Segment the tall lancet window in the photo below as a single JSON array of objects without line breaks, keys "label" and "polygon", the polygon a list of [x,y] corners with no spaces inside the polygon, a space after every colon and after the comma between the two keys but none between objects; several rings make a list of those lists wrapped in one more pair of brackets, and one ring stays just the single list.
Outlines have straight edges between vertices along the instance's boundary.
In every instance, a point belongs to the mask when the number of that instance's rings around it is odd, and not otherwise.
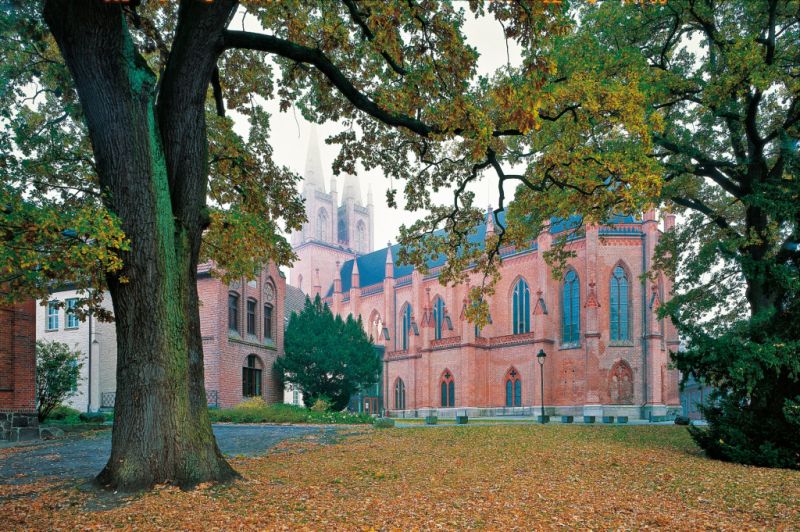
[{"label": "tall lancet window", "polygon": [[323,207],[318,212],[317,220],[316,235],[318,240],[323,241],[329,241],[329,220],[327,212]]},{"label": "tall lancet window", "polygon": [[579,278],[574,270],[569,270],[565,276],[564,280],[562,298],[562,343],[567,344],[577,344],[580,340],[580,293]]},{"label": "tall lancet window", "polygon": [[401,328],[402,332],[401,339],[401,349],[404,351],[408,349],[410,344],[411,324],[411,305],[407,303],[401,308]]},{"label": "tall lancet window", "polygon": [[347,230],[347,226],[346,221],[341,217],[338,222],[338,239],[339,243],[347,243],[348,241]]},{"label": "tall lancet window", "polygon": [[520,278],[515,286],[512,299],[513,313],[513,334],[521,334],[530,332],[530,292],[528,284],[524,279]]},{"label": "tall lancet window", "polygon": [[435,332],[435,339],[442,339],[442,334],[444,321],[445,311],[445,303],[441,297],[437,297],[433,304],[433,316]]},{"label": "tall lancet window", "polygon": [[610,296],[609,300],[610,318],[610,339],[613,341],[626,341],[630,339],[629,322],[629,313],[628,280],[625,270],[620,266],[616,266],[613,271],[610,282]]}]

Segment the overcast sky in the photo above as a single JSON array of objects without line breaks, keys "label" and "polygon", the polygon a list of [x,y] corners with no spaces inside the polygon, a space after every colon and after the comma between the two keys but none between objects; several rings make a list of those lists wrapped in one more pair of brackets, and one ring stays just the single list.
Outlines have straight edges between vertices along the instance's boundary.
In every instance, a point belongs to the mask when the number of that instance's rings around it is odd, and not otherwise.
[{"label": "overcast sky", "polygon": [[[299,110],[291,109],[281,113],[276,99],[263,103],[271,115],[270,122],[271,138],[276,163],[287,167],[303,176],[311,124],[304,120]],[[387,241],[396,242],[400,224],[411,224],[420,213],[405,212],[402,208],[395,210],[386,207],[385,200],[389,182],[378,168],[369,172],[360,169],[358,174],[365,203],[368,186],[372,186],[375,208],[375,248],[383,247]],[[484,17],[477,20],[468,12],[466,16],[465,32],[469,43],[477,48],[479,54],[478,69],[480,74],[490,74],[507,62],[507,49],[501,26],[493,17]],[[332,176],[331,166],[339,147],[325,144],[324,139],[340,130],[340,126],[333,121],[317,126],[326,190]],[[473,187],[477,205],[497,205],[496,181],[487,174],[486,178]],[[520,54],[513,42],[508,42],[511,64],[520,64]],[[437,198],[446,202],[451,192],[446,190]],[[343,192],[343,176],[338,176],[337,190]],[[243,122],[238,130],[245,135],[246,126]],[[513,197],[513,190],[506,190],[506,199]],[[394,183],[395,188],[402,191],[403,183]],[[247,30],[260,31],[255,24]],[[402,197],[397,196],[402,207]]]}]

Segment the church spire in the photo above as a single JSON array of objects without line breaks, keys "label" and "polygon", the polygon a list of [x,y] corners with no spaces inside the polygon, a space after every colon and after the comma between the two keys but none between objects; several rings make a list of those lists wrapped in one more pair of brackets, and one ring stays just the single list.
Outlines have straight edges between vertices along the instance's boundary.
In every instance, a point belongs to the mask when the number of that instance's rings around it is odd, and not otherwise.
[{"label": "church spire", "polygon": [[363,206],[360,185],[360,181],[358,177],[352,174],[346,173],[345,175],[343,197],[343,201],[350,199],[354,200],[355,205]]},{"label": "church spire", "polygon": [[306,163],[304,177],[304,187],[313,187],[322,192],[325,192],[323,176],[323,169],[321,159],[318,137],[317,124],[312,124],[310,130],[307,152]]},{"label": "church spire", "polygon": [[487,210],[486,221],[486,225],[485,238],[488,239],[494,236],[495,231],[494,220],[495,216],[491,205],[489,205]]},{"label": "church spire", "polygon": [[391,243],[389,241],[387,244],[387,251],[385,265],[385,278],[394,278],[394,263]]},{"label": "church spire", "polygon": [[360,276],[357,259],[353,258],[353,268],[351,274],[351,288],[360,288]]}]

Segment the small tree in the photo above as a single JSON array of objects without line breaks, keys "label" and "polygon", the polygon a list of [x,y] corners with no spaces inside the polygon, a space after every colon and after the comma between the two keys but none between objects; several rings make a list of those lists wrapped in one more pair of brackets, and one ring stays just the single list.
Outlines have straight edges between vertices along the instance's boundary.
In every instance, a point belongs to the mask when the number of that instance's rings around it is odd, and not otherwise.
[{"label": "small tree", "polygon": [[334,316],[318,295],[313,302],[307,296],[304,308],[300,314],[292,314],[285,336],[285,355],[276,361],[275,368],[283,377],[285,381],[293,383],[302,391],[306,406],[312,405],[321,397],[330,400],[333,409],[340,410],[346,406],[351,396],[361,388],[374,384],[378,378],[380,363],[373,346],[362,325],[361,319],[355,320],[351,315],[345,320],[338,316]]},{"label": "small tree", "polygon": [[36,341],[36,377],[37,411],[39,421],[46,419],[52,410],[68,398],[76,394],[79,374],[82,365],[79,361],[80,352],[71,350],[67,344],[53,341]]}]

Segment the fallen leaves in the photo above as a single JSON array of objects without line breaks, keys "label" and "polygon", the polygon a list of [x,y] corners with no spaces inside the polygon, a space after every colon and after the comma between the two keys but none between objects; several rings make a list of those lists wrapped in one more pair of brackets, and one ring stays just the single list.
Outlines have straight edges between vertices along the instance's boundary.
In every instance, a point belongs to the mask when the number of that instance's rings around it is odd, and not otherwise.
[{"label": "fallen leaves", "polygon": [[445,427],[356,432],[338,444],[324,445],[308,440],[282,445],[280,450],[261,457],[231,460],[244,479],[222,486],[207,483],[189,492],[168,486],[123,501],[116,507],[103,512],[85,510],[92,498],[103,496],[52,483],[16,486],[0,485],[0,529],[68,529],[101,527],[193,529],[266,528],[351,529],[409,528],[648,528],[800,528],[800,472],[750,467],[709,460],[700,454],[683,429],[672,427],[602,427],[506,425],[502,426]]}]

